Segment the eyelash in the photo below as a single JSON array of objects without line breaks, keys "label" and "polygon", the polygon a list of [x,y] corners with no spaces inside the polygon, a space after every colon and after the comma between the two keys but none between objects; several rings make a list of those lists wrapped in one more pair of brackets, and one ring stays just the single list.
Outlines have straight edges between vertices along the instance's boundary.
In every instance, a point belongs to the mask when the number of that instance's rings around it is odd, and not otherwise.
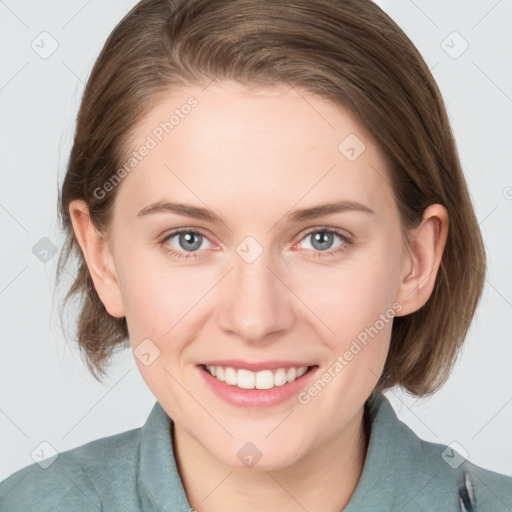
[{"label": "eyelash", "polygon": [[[317,258],[328,257],[334,256],[347,250],[349,246],[353,245],[353,240],[337,229],[319,226],[311,229],[304,233],[304,234],[299,241],[301,241],[311,234],[316,233],[325,233],[337,235],[341,240],[345,244],[335,249],[323,251],[314,251],[313,256]],[[208,236],[200,230],[196,229],[182,228],[165,235],[165,237],[159,241],[160,246],[174,257],[181,258],[198,258],[198,252],[180,252],[173,249],[165,243],[180,233],[186,233],[199,234],[208,240]]]}]

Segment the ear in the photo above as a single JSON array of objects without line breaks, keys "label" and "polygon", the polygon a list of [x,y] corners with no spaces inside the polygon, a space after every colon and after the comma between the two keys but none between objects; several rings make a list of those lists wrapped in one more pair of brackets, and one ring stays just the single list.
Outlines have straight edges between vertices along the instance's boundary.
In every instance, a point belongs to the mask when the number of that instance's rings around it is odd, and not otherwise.
[{"label": "ear", "polygon": [[410,247],[406,247],[406,255],[395,300],[402,305],[402,310],[395,316],[403,316],[418,310],[427,302],[432,293],[446,242],[448,233],[449,220],[446,208],[439,204],[431,204],[424,212],[421,224],[410,233]]},{"label": "ear", "polygon": [[82,200],[72,200],[69,206],[69,210],[75,234],[85,259],[96,290],[101,300],[109,314],[115,317],[121,317],[125,316],[118,279],[115,270],[114,261],[104,233],[99,232],[90,217],[87,204]]}]

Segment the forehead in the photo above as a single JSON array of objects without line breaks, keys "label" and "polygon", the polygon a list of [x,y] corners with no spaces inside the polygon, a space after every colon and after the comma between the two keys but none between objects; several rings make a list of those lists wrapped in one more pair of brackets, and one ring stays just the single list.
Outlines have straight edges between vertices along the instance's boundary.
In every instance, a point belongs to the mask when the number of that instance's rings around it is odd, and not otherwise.
[{"label": "forehead", "polygon": [[135,209],[144,207],[150,201],[170,199],[198,203],[203,202],[216,211],[227,207],[226,198],[236,198],[238,206],[243,201],[247,214],[261,214],[262,209],[291,208],[298,202],[302,208],[320,201],[335,201],[342,198],[370,204],[374,210],[385,209],[393,199],[384,163],[377,148],[343,107],[308,93],[286,85],[257,89],[230,82],[210,84],[205,90],[195,86],[185,86],[171,90],[154,107],[134,131],[128,151],[138,153],[135,164],[123,180],[121,201]]}]

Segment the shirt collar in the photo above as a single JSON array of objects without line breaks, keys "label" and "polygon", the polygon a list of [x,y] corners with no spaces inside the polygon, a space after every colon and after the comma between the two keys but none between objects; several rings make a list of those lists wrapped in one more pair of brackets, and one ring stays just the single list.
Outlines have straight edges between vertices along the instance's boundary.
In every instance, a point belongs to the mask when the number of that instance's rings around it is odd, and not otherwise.
[{"label": "shirt collar", "polygon": [[451,470],[441,457],[443,446],[425,442],[420,438],[404,423],[400,420],[386,396],[374,390],[365,404],[366,411],[370,418],[371,430],[363,471],[355,490],[343,512],[359,512],[363,510],[399,510],[405,512],[419,511],[432,510],[458,510],[456,479],[459,472]]},{"label": "shirt collar", "polygon": [[[397,504],[397,495],[403,494],[403,477],[408,477],[408,469],[418,464],[416,450],[411,450],[411,443],[416,444],[421,441],[398,419],[394,410],[386,397],[381,393],[373,391],[364,405],[370,421],[370,434],[365,461],[360,479],[350,500],[343,512],[358,512],[362,510],[392,510]],[[156,402],[141,432],[138,479],[138,492],[144,509],[174,512],[187,512],[191,510],[177,467],[172,444],[171,429],[172,422],[160,404]],[[428,484],[427,474],[418,484],[422,484],[423,480]]]},{"label": "shirt collar", "polygon": [[358,512],[362,510],[392,510],[394,490],[392,475],[396,477],[395,468],[397,453],[394,458],[391,452],[395,449],[395,439],[392,433],[397,434],[396,428],[398,420],[394,411],[387,398],[381,393],[373,391],[365,404],[365,411],[368,415],[371,429],[363,471],[355,490],[343,512]]},{"label": "shirt collar", "polygon": [[141,430],[138,479],[138,492],[143,510],[154,510],[172,512],[189,512],[191,508],[185,493],[177,467],[172,444],[171,429],[172,422],[160,403],[156,402],[145,424]]}]

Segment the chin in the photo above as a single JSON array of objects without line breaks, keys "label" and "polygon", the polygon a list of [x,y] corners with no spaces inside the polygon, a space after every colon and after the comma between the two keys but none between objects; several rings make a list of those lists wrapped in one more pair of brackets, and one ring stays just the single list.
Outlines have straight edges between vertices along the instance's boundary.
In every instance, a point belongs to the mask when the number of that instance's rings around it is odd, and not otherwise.
[{"label": "chin", "polygon": [[279,441],[277,447],[273,446],[273,443],[260,443],[248,441],[244,443],[236,442],[234,446],[228,450],[235,452],[235,456],[226,457],[226,452],[217,454],[213,451],[212,455],[220,460],[225,464],[230,467],[237,470],[258,471],[275,471],[284,469],[296,463],[303,456],[297,448],[295,451],[293,446],[287,445],[285,441]]}]

